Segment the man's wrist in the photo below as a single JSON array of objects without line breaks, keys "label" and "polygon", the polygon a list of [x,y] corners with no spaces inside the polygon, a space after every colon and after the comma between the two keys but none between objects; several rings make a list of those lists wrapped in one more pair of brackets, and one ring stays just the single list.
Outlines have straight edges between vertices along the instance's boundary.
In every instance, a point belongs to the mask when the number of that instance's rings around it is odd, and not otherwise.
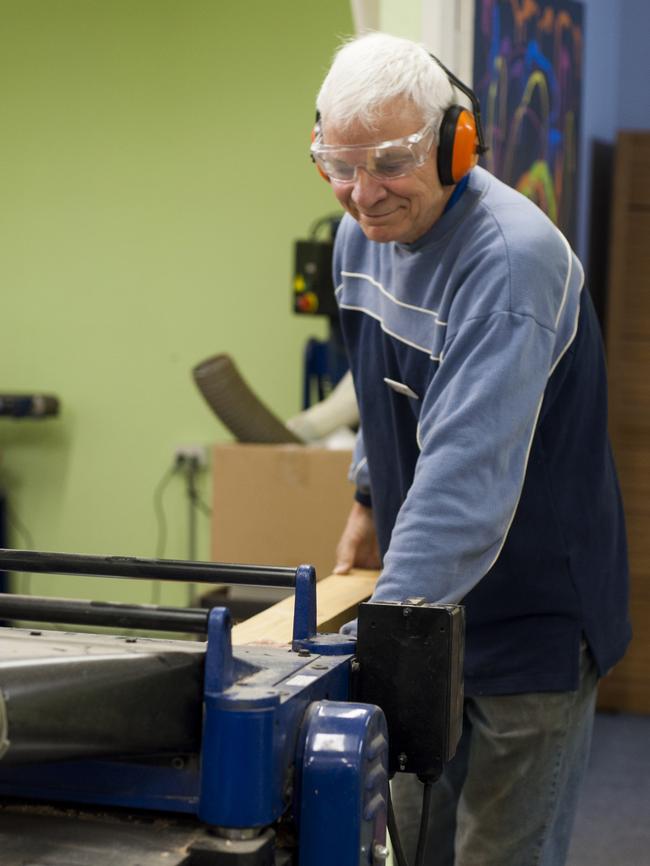
[{"label": "man's wrist", "polygon": [[370,494],[362,492],[362,491],[356,489],[354,497],[355,501],[367,508],[372,509],[372,502]]}]

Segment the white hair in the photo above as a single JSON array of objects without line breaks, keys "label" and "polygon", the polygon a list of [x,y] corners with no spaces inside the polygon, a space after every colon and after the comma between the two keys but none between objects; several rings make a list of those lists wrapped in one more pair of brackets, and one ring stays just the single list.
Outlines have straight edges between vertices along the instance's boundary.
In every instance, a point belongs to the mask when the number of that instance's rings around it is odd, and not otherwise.
[{"label": "white hair", "polygon": [[383,33],[373,32],[347,42],[339,48],[317,97],[317,107],[323,125],[332,124],[345,130],[355,121],[370,129],[375,128],[385,105],[397,98],[410,102],[422,115],[424,123],[433,123],[437,142],[437,135],[444,111],[454,102],[454,91],[445,73],[423,46],[409,40]]}]

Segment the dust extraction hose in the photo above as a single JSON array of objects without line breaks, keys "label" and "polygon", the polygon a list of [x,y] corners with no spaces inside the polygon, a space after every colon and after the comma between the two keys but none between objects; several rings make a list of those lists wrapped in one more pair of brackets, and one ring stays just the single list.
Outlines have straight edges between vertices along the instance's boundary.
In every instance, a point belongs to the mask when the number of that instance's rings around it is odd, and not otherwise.
[{"label": "dust extraction hose", "polygon": [[351,373],[348,371],[326,398],[300,413],[287,421],[287,427],[293,432],[301,437],[303,441],[311,443],[327,436],[342,426],[352,427],[359,424],[359,412]]},{"label": "dust extraction hose", "polygon": [[193,377],[202,395],[220,420],[240,442],[279,444],[287,443],[302,444],[302,440],[288,429],[255,394],[239,372],[232,358],[226,354],[218,354],[203,361],[193,368]]}]

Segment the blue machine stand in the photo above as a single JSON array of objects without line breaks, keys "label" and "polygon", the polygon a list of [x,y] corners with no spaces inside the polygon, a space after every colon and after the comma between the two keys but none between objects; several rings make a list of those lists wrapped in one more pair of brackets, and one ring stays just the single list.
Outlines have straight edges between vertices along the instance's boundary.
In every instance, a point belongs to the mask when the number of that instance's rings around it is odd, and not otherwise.
[{"label": "blue machine stand", "polygon": [[[349,701],[355,642],[343,636],[316,634],[316,586],[314,568],[302,565],[295,573],[295,608],[292,646],[232,646],[230,613],[223,607],[206,612],[206,642],[0,628],[0,862],[5,866],[37,863],[41,866],[220,866],[371,866],[385,860],[388,767],[388,736],[384,714],[377,706]],[[21,568],[17,551],[0,551],[0,568]],[[48,554],[50,571],[69,569],[70,563]],[[142,576],[148,561],[137,560],[132,568]],[[222,571],[205,579],[228,581],[221,565]],[[131,567],[120,557],[121,577]],[[107,717],[116,706],[115,723],[108,724]],[[87,557],[83,573],[94,574]],[[183,750],[174,747],[181,731]],[[156,746],[143,751],[143,741]],[[65,699],[70,713],[61,711]]]}]

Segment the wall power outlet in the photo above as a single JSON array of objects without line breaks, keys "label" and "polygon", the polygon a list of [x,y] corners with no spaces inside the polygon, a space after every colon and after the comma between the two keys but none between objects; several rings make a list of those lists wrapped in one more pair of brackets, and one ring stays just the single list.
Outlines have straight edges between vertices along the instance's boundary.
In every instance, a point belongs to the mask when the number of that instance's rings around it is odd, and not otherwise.
[{"label": "wall power outlet", "polygon": [[173,458],[175,466],[186,461],[194,460],[199,469],[203,469],[207,467],[208,461],[208,451],[207,446],[199,444],[179,444],[174,447]]}]

